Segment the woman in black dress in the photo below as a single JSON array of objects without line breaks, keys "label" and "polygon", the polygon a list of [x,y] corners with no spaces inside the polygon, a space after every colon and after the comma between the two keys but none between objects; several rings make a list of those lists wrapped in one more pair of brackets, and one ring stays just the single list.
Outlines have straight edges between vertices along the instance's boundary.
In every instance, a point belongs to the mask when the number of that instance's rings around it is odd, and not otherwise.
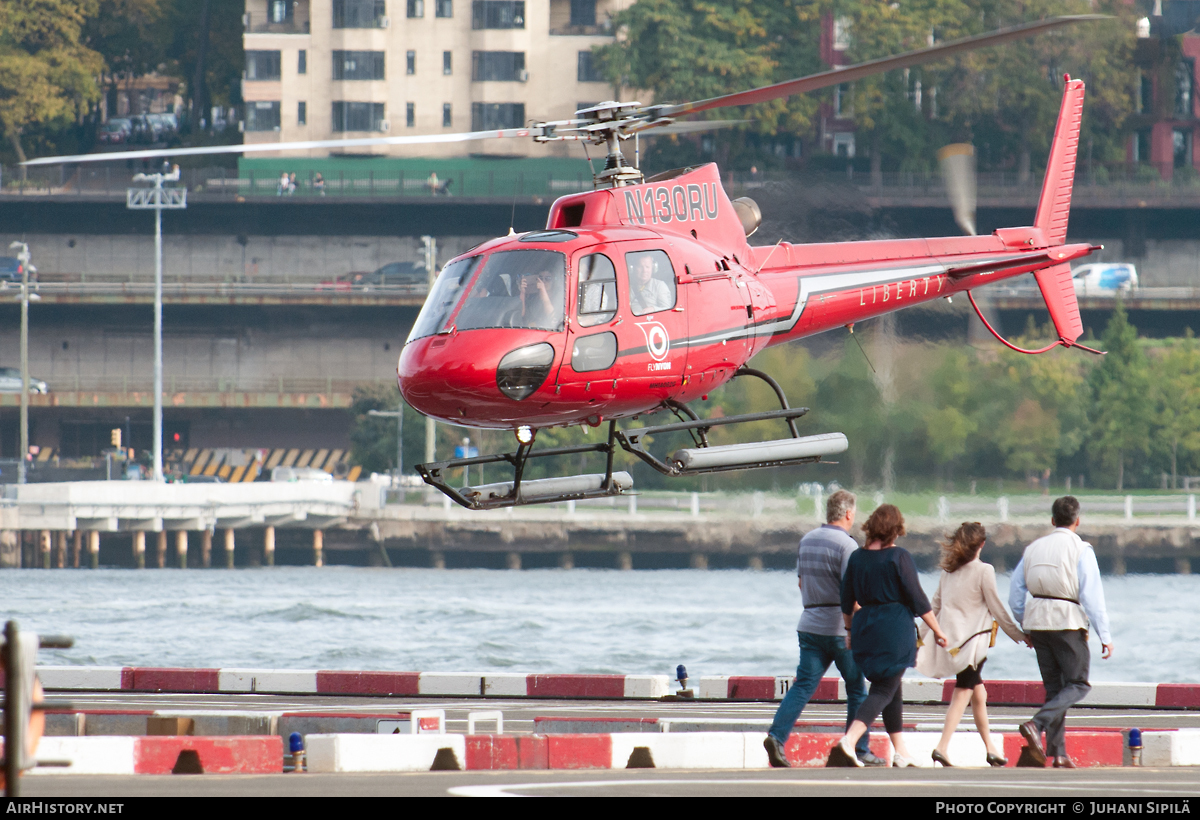
[{"label": "woman in black dress", "polygon": [[827,766],[863,766],[854,753],[854,745],[881,713],[894,750],[893,767],[913,766],[902,733],[902,699],[901,682],[904,671],[916,663],[916,631],[913,618],[920,617],[928,624],[939,646],[947,645],[930,603],[920,586],[912,557],[906,550],[895,546],[895,540],[906,532],[902,515],[896,506],[885,504],[876,509],[863,526],[867,545],[851,555],[842,581],[841,604],[848,633],[847,644],[864,675],[871,682],[870,691],[845,736],[831,749]]}]

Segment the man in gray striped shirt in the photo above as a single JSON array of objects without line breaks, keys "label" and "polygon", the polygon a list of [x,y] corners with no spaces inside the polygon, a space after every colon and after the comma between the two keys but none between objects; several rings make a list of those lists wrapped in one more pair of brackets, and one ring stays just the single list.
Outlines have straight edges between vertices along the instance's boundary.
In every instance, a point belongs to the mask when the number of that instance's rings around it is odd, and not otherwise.
[{"label": "man in gray striped shirt", "polygon": [[[835,664],[846,683],[848,728],[866,694],[865,682],[845,641],[846,632],[841,610],[840,593],[842,578],[851,554],[859,545],[849,534],[856,518],[856,499],[853,493],[839,489],[829,497],[826,507],[827,523],[805,535],[799,545],[797,569],[804,610],[798,625],[800,656],[795,680],[780,704],[764,744],[772,767],[790,767],[783,750],[796,721],[831,664]],[[868,751],[868,737],[865,733],[856,746],[856,754],[865,765],[882,766],[887,762]]]}]

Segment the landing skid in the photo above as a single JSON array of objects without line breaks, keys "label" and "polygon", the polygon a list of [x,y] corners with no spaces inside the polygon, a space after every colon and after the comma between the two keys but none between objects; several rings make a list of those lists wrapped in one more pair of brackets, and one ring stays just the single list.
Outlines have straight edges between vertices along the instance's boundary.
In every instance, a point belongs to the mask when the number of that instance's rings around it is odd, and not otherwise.
[{"label": "landing skid", "polygon": [[[683,404],[667,403],[667,408],[688,421],[618,432],[615,421],[609,421],[607,440],[603,443],[533,450],[533,440],[520,444],[516,452],[415,465],[422,478],[461,506],[475,510],[480,510],[623,495],[633,489],[633,478],[628,472],[612,470],[617,445],[666,476],[681,476],[821,462],[823,457],[847,450],[846,438],[841,432],[803,437],[798,434],[794,420],[806,414],[809,408],[790,408],[781,387],[767,374],[744,367],[735,374],[763,379],[771,386],[783,407],[778,410],[703,420]],[[522,479],[529,459],[574,455],[599,452],[606,455],[605,473],[527,480]],[[710,445],[707,436],[713,427],[767,420],[783,420],[791,434],[790,438],[731,445]],[[448,482],[449,471],[480,465],[506,463],[514,469],[514,481],[475,486],[453,487]],[[687,431],[697,446],[678,450],[663,460],[646,450],[644,439],[650,435]]]},{"label": "landing skid", "polygon": [[[469,509],[482,510],[524,505],[616,496],[632,489],[633,479],[626,471],[613,472],[613,457],[615,453],[616,422],[610,421],[606,443],[532,450],[533,442],[520,444],[516,452],[415,465],[423,479],[460,505]],[[607,455],[605,473],[530,480],[523,480],[524,471],[530,459],[573,455],[596,452]],[[456,469],[496,463],[507,463],[514,468],[514,481],[475,486],[453,487],[447,483],[446,473]]]}]

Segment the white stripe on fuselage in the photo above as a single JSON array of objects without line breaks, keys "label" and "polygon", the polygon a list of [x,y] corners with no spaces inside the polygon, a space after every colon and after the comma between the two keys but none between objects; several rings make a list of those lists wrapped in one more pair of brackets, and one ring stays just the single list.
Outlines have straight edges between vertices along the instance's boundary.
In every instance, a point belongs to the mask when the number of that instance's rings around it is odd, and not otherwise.
[{"label": "white stripe on fuselage", "polygon": [[[792,313],[789,317],[762,324],[712,333],[690,339],[689,346],[695,346],[750,336],[769,335],[790,331],[796,326],[810,296],[926,277],[945,274],[949,267],[943,264],[929,264],[916,267],[806,275],[799,275],[798,280],[798,297]],[[974,264],[986,264],[992,260],[982,260]]]}]

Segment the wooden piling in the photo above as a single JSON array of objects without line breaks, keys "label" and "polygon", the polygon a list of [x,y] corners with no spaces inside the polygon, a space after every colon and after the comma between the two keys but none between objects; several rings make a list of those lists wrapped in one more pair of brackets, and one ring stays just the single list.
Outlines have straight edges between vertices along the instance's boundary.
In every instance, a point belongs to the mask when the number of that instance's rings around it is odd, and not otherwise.
[{"label": "wooden piling", "polygon": [[64,569],[67,565],[67,531],[59,531],[56,533],[55,556],[55,567]]},{"label": "wooden piling", "polygon": [[39,536],[39,565],[45,569],[50,569],[52,565],[52,545],[51,532],[47,530],[42,530]]},{"label": "wooden piling", "polygon": [[166,564],[167,542],[167,534],[165,530],[159,530],[156,534],[156,566],[161,569],[165,568]]},{"label": "wooden piling", "polygon": [[99,565],[99,548],[100,542],[99,535],[99,531],[88,531],[88,544],[89,566],[92,569],[97,569]]},{"label": "wooden piling", "polygon": [[266,566],[273,566],[275,558],[275,528],[272,526],[268,526],[264,529],[263,552],[263,564]]},{"label": "wooden piling", "polygon": [[141,569],[145,569],[145,532],[140,530],[133,533],[133,551],[135,567]]},{"label": "wooden piling", "polygon": [[176,551],[179,569],[187,569],[188,535],[187,530],[181,530],[176,532]]},{"label": "wooden piling", "polygon": [[211,568],[212,539],[213,531],[209,529],[202,530],[201,555],[201,566],[204,568]]},{"label": "wooden piling", "polygon": [[72,544],[72,564],[73,568],[79,568],[81,564],[82,542],[82,531],[77,529],[73,531]]},{"label": "wooden piling", "polygon": [[521,570],[521,556],[519,552],[508,552],[506,555],[506,568],[510,570]]},{"label": "wooden piling", "polygon": [[323,567],[323,531],[319,529],[313,530],[313,542],[314,566],[319,567]]},{"label": "wooden piling", "polygon": [[231,528],[226,528],[224,532],[225,568],[230,569],[234,569],[235,530]]}]

